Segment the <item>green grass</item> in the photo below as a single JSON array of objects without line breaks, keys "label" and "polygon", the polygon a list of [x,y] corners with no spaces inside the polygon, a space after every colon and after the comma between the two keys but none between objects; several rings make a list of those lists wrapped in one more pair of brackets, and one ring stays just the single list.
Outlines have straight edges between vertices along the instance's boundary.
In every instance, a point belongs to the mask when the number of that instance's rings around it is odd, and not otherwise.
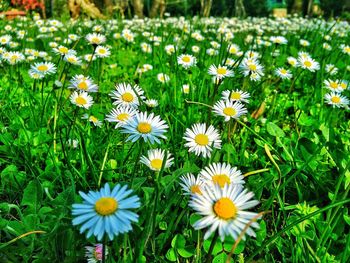
[{"label": "green grass", "polygon": [[[231,262],[347,262],[350,256],[349,213],[350,156],[350,125],[348,108],[334,108],[324,102],[325,89],[323,82],[328,79],[349,80],[349,55],[341,52],[340,45],[349,43],[349,24],[331,21],[290,18],[288,22],[301,28],[293,30],[272,19],[233,20],[232,24],[221,18],[211,20],[186,20],[188,31],[179,26],[179,20],[151,20],[147,22],[105,21],[93,21],[93,25],[102,25],[112,54],[109,58],[93,60],[86,73],[99,85],[99,92],[92,95],[96,103],[88,110],[77,108],[68,100],[72,90],[68,89],[69,80],[76,74],[84,74],[84,69],[79,66],[69,65],[52,52],[49,43],[60,37],[56,42],[75,49],[79,55],[92,54],[93,48],[84,38],[93,29],[83,25],[83,21],[67,24],[53,34],[41,33],[32,21],[0,21],[0,36],[10,34],[19,47],[5,49],[24,53],[26,48],[46,51],[59,71],[43,80],[32,80],[27,71],[33,63],[27,60],[14,66],[0,59],[0,174],[1,178],[0,207],[0,262],[84,262],[84,246],[96,243],[94,238],[86,239],[72,223],[71,204],[81,201],[77,191],[97,190],[106,182],[128,184],[141,199],[141,207],[136,211],[140,217],[130,233],[118,236],[113,242],[108,242],[109,254],[106,262],[205,262],[212,254],[213,262],[224,262],[235,242],[232,238],[227,238],[224,243],[214,237],[203,240],[204,231],[195,231],[191,225],[199,218],[188,206],[188,196],[182,195],[178,177],[190,172],[196,174],[211,162],[228,162],[246,174],[246,186],[261,203],[251,211],[264,212],[256,238],[249,237],[239,243],[232,255]],[[103,118],[113,107],[110,95],[115,83],[139,84],[147,98],[157,99],[160,105],[152,109],[141,103],[140,109],[160,116],[168,125],[167,139],[157,146],[142,141],[126,142],[127,135],[122,134]],[[251,81],[234,68],[235,76],[224,80],[220,85],[214,85],[207,71],[211,64],[218,65],[228,57],[236,60],[238,65],[243,59],[227,53],[229,43],[238,44],[244,53],[253,49],[261,55],[259,60],[264,67],[264,75],[260,81]],[[213,152],[210,158],[197,157],[186,148],[183,136],[186,129],[199,122],[213,125],[221,132],[222,148]],[[211,112],[210,107],[221,98],[221,91],[241,89],[251,94],[247,115],[238,121],[231,121],[230,126]],[[157,174],[139,162],[139,157],[155,146],[167,150],[174,155],[174,165]],[[320,65],[320,70],[313,72],[304,69],[290,67],[286,61],[289,56],[298,57],[298,51],[307,51]],[[192,54],[198,58],[197,66],[185,71],[177,62],[177,55]],[[268,41],[268,37],[284,35],[288,41],[287,45],[255,45],[258,39]],[[113,38],[113,33],[121,33],[125,27],[136,33],[134,42]],[[234,33],[234,38],[228,42],[217,32],[221,23],[226,23]],[[292,80],[282,80],[273,73],[276,67],[291,69],[293,76]],[[217,56],[210,56],[205,53],[213,39],[221,44]],[[104,123],[100,129],[81,117],[86,113],[92,114]],[[178,47],[173,55],[165,54],[165,45],[174,44],[175,35],[179,38]],[[162,38],[158,46],[141,33],[148,32]],[[83,38],[69,44],[62,43],[71,32]],[[334,64],[340,71],[332,77],[325,69],[326,64]],[[153,65],[153,70],[140,74],[135,71],[145,63]],[[163,84],[157,81],[157,73],[169,74],[170,82]],[[267,106],[257,120],[250,116],[263,103]],[[142,53],[140,45],[143,41],[152,45],[152,53]],[[206,39],[200,42],[189,36],[196,31],[200,32]],[[16,39],[16,31],[24,29],[28,33],[23,39]],[[70,139],[76,139],[80,142],[76,149],[66,143]],[[301,47],[298,39],[307,39],[310,43],[310,47]],[[190,94],[182,93],[182,84],[190,84]],[[190,50],[194,44],[202,49],[196,55]],[[331,52],[321,47],[325,41],[332,46]],[[260,37],[254,28],[257,24],[264,32]],[[63,88],[54,84],[56,80],[61,80]],[[252,36],[253,42],[245,42],[248,35]],[[325,35],[331,35],[330,41],[323,40]],[[349,98],[349,89],[342,93]],[[280,53],[276,56],[271,55],[278,49]],[[11,25],[12,30],[7,30],[5,25]]]}]

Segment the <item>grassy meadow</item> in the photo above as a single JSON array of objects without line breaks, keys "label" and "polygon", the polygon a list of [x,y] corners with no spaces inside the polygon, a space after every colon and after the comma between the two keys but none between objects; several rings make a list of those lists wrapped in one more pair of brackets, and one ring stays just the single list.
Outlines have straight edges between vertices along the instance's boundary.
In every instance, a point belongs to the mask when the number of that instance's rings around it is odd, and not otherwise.
[{"label": "grassy meadow", "polygon": [[281,19],[269,18],[183,18],[77,21],[42,20],[34,15],[34,19],[0,20],[0,262],[300,262],[349,262],[350,254],[349,216],[350,154],[349,84],[350,68],[349,22],[303,18],[295,16]]}]

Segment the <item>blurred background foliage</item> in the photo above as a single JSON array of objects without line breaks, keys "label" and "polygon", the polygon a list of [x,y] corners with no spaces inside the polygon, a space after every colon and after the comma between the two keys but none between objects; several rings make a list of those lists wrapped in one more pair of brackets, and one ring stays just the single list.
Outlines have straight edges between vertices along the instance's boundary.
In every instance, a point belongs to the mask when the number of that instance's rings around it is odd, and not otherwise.
[{"label": "blurred background foliage", "polygon": [[[23,9],[24,5],[15,5],[14,2],[34,2],[45,3],[47,17],[55,17],[55,18],[87,15],[93,18],[104,17],[111,17],[115,18],[120,17],[130,18],[136,15],[140,16],[153,17],[163,16],[166,12],[173,16],[182,16],[189,17],[197,15],[208,16],[225,16],[229,17],[234,16],[267,16],[271,14],[270,8],[271,3],[283,4],[288,9],[288,13],[297,13],[301,15],[312,15],[308,9],[310,5],[317,3],[321,8],[323,16],[327,18],[334,17],[350,18],[350,0],[0,0],[0,11],[13,8]],[[91,8],[100,13],[94,16],[85,9]],[[33,11],[44,12],[37,8]],[[76,14],[73,13],[75,8]]]}]

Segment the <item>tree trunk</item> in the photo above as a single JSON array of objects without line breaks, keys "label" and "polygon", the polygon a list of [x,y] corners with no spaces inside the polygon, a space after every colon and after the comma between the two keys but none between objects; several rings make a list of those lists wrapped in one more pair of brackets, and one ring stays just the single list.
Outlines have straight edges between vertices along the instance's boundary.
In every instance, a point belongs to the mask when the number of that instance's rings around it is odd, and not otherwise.
[{"label": "tree trunk", "polygon": [[130,1],[127,0],[116,0],[116,3],[114,8],[118,11],[116,12],[119,12],[122,18],[125,18],[125,11],[128,6],[128,2]]},{"label": "tree trunk", "polygon": [[313,15],[313,0],[309,0],[308,3],[307,15],[310,17]]},{"label": "tree trunk", "polygon": [[134,9],[134,14],[138,16],[139,18],[143,18],[144,17],[143,10],[144,5],[143,0],[132,0],[132,4]]},{"label": "tree trunk", "polygon": [[150,17],[153,18],[157,16],[159,10],[159,14],[161,18],[162,18],[165,11],[166,5],[166,4],[165,0],[153,0],[152,6],[150,12]]},{"label": "tree trunk", "polygon": [[242,0],[236,0],[235,3],[235,15],[238,17],[245,17],[246,15],[246,13],[244,5]]},{"label": "tree trunk", "polygon": [[98,8],[89,0],[68,0],[68,6],[71,13],[71,17],[75,19],[79,17],[80,13],[80,11],[82,11],[88,15],[90,17],[95,19],[98,18],[104,18],[104,17]]},{"label": "tree trunk", "polygon": [[212,0],[202,0],[200,1],[201,5],[201,16],[205,17],[209,17],[212,4]]}]

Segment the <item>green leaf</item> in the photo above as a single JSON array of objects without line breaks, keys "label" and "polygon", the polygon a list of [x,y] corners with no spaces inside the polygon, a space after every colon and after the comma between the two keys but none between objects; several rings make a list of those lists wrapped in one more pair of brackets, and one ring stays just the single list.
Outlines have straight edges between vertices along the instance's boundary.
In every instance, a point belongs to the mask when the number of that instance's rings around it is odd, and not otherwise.
[{"label": "green leaf", "polygon": [[267,132],[271,135],[275,137],[285,137],[285,134],[283,130],[275,124],[271,122],[268,122],[266,126],[267,128]]},{"label": "green leaf", "polygon": [[186,241],[184,237],[180,234],[178,234],[172,239],[171,246],[174,248],[185,248]]},{"label": "green leaf", "polygon": [[201,216],[200,215],[193,213],[195,214],[191,214],[190,219],[190,224],[193,226],[195,222],[197,222],[200,218],[201,220]]},{"label": "green leaf", "polygon": [[159,224],[159,229],[163,230],[164,232],[167,228],[167,222],[163,221],[162,220]]},{"label": "green leaf", "polygon": [[21,203],[21,205],[27,205],[30,209],[30,211],[34,211],[37,212],[41,204],[42,199],[43,195],[41,184],[36,180],[32,180],[25,189]]},{"label": "green leaf", "polygon": [[258,246],[261,246],[262,243],[266,237],[266,225],[265,221],[262,220],[260,223],[260,227],[259,230],[256,231],[256,242]]},{"label": "green leaf", "polygon": [[[225,263],[228,255],[225,254],[227,253],[221,253],[219,254],[213,258],[213,259],[212,263]],[[232,259],[232,257],[229,262],[235,262]]]},{"label": "green leaf", "polygon": [[194,249],[196,249],[192,246],[190,246],[183,248],[179,248],[177,251],[181,257],[188,258],[192,257],[194,254]]},{"label": "green leaf", "polygon": [[169,261],[173,262],[176,262],[177,258],[175,251],[173,248],[171,248],[167,251],[166,256],[166,257]]},{"label": "green leaf", "polygon": [[[218,238],[215,243],[212,253],[212,255],[216,255],[217,254],[223,250],[223,246],[222,243],[219,238]],[[213,235],[211,237],[203,242],[203,247],[205,251],[206,252],[208,253],[210,246],[212,241]]]}]

